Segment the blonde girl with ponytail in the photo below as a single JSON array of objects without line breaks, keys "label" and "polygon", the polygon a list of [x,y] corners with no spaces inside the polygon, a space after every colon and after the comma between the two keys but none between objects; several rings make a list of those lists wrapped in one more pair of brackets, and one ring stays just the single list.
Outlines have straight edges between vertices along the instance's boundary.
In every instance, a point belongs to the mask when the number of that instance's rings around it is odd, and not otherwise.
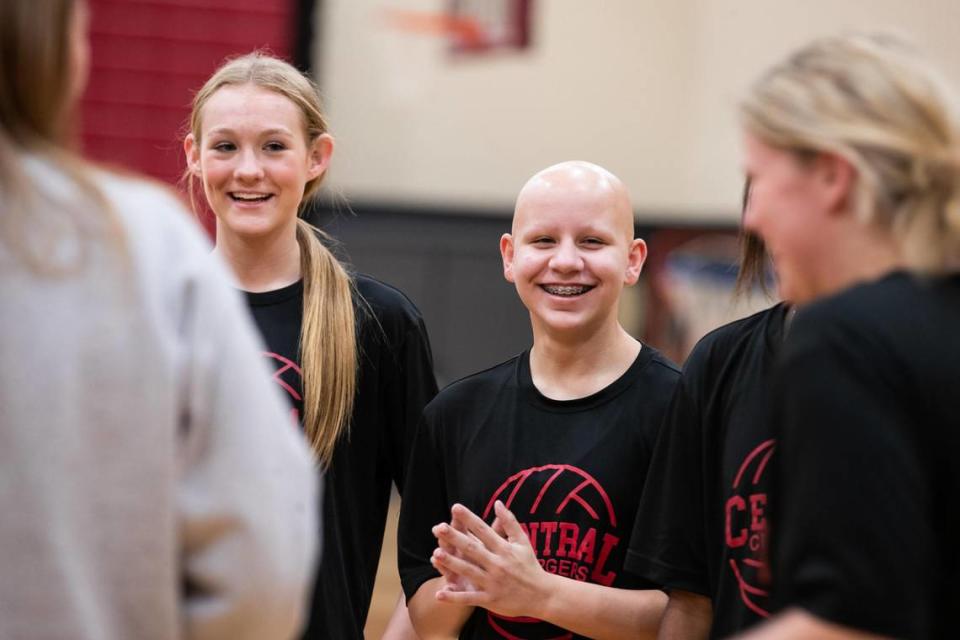
[{"label": "blonde girl with ponytail", "polygon": [[[222,176],[232,182],[226,185],[204,181],[203,188],[217,217],[217,249],[233,267],[244,291],[255,292],[277,289],[303,278],[304,292],[303,325],[300,336],[303,376],[317,382],[303,387],[303,427],[321,465],[329,466],[335,444],[348,426],[356,388],[357,350],[350,275],[321,240],[323,233],[296,215],[317,191],[333,151],[333,141],[309,80],[299,73],[292,73],[284,62],[257,54],[232,61],[219,69],[196,94],[185,146],[189,161],[187,181],[202,177],[203,143],[209,142],[208,164],[221,171],[236,171],[237,176]],[[204,106],[217,94],[216,116],[244,117],[243,109],[250,107],[238,98],[253,95],[253,106],[281,105],[286,127],[270,133],[286,139],[265,142],[266,170],[255,166],[256,160],[237,155],[236,144],[229,139],[236,131],[216,131],[203,138]],[[299,155],[290,162],[305,165],[279,169],[298,171],[289,185],[274,180],[269,168],[295,153]],[[197,210],[194,187],[188,190]],[[260,123],[244,122],[256,128]],[[237,166],[228,163],[237,158]]]},{"label": "blonde girl with ponytail", "polygon": [[[429,344],[419,311],[400,291],[368,277],[350,274],[330,250],[331,238],[301,218],[327,171],[334,148],[316,86],[288,63],[260,52],[226,61],[196,94],[184,147],[187,163],[185,180],[196,211],[201,190],[216,219],[216,251],[230,264],[264,338],[277,385],[290,400],[293,417],[301,423],[325,478],[322,537],[325,544],[306,637],[362,638],[381,546],[391,481],[401,488],[408,449],[421,409],[436,391]],[[407,623],[405,607],[398,605],[394,629],[404,630]]]},{"label": "blonde girl with ponytail", "polygon": [[960,342],[956,335],[960,320],[960,136],[955,96],[937,71],[911,45],[891,36],[858,34],[815,40],[775,66],[756,82],[741,103],[745,166],[752,188],[744,226],[762,238],[775,263],[781,292],[798,304],[773,385],[774,420],[781,433],[777,446],[777,499],[771,525],[774,595],[786,610],[750,638],[943,638],[956,636],[955,604],[960,598],[960,560],[955,547],[960,532],[953,507],[960,480],[956,406],[960,393]]}]

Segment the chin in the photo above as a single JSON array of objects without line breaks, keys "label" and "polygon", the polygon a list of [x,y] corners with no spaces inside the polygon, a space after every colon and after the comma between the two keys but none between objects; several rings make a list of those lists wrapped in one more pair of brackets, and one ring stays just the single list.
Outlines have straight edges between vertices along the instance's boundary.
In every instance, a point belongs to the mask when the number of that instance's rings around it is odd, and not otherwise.
[{"label": "chin", "polygon": [[592,327],[596,324],[595,318],[589,317],[585,317],[579,314],[566,314],[551,311],[543,314],[533,314],[540,329],[551,334],[558,335],[565,335],[581,337],[588,337]]},{"label": "chin", "polygon": [[225,220],[221,219],[221,229],[235,236],[254,238],[271,234],[276,231],[279,226],[271,221],[247,216],[246,219],[237,219],[237,217],[229,217]]}]

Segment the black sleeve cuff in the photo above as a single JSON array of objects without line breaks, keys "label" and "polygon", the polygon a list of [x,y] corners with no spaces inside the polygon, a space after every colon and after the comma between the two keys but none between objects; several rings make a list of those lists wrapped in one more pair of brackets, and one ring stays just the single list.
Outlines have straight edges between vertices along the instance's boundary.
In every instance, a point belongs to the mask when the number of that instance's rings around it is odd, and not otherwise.
[{"label": "black sleeve cuff", "polygon": [[675,589],[687,591],[712,598],[710,591],[702,576],[693,571],[671,566],[656,561],[628,549],[625,567],[629,572],[639,577],[653,588],[659,588],[668,592]]}]

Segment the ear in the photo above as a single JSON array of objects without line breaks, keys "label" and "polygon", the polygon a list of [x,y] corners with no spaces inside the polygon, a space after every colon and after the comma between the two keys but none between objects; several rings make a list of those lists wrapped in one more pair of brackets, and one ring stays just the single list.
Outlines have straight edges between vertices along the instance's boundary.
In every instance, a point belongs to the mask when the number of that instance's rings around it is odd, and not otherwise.
[{"label": "ear", "polygon": [[504,277],[509,282],[514,283],[515,281],[513,274],[514,244],[513,238],[511,234],[505,232],[500,239],[500,251],[502,256]]},{"label": "ear", "polygon": [[832,153],[822,153],[817,158],[815,168],[821,201],[826,211],[832,214],[841,214],[851,210],[851,200],[858,173],[856,169],[845,157]]},{"label": "ear", "polygon": [[334,139],[329,133],[324,133],[313,140],[309,150],[308,180],[313,180],[320,177],[326,172],[331,160],[334,148]]},{"label": "ear", "polygon": [[194,176],[201,177],[200,156],[199,146],[196,142],[194,136],[191,132],[185,138],[183,142],[183,148],[188,169]]},{"label": "ear", "polygon": [[629,248],[627,268],[625,274],[624,283],[629,286],[635,284],[638,280],[648,253],[647,246],[644,240],[636,237],[631,243]]}]

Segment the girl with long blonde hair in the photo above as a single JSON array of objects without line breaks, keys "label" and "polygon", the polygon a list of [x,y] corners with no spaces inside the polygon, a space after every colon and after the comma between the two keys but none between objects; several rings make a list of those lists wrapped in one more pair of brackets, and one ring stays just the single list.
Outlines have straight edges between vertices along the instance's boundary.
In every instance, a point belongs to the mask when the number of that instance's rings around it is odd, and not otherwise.
[{"label": "girl with long blonde hair", "polygon": [[[232,267],[268,347],[265,356],[275,370],[274,378],[291,402],[294,417],[301,422],[325,476],[323,539],[324,551],[314,593],[308,637],[362,638],[381,546],[391,482],[401,488],[409,443],[422,407],[436,392],[429,344],[419,311],[401,292],[369,277],[350,274],[327,246],[331,239],[300,217],[316,193],[329,165],[334,148],[315,85],[290,65],[266,54],[254,53],[227,61],[195,95],[189,133],[184,142],[191,196],[199,182],[216,219],[216,250]],[[398,621],[405,621],[406,610],[398,606]]]}]

